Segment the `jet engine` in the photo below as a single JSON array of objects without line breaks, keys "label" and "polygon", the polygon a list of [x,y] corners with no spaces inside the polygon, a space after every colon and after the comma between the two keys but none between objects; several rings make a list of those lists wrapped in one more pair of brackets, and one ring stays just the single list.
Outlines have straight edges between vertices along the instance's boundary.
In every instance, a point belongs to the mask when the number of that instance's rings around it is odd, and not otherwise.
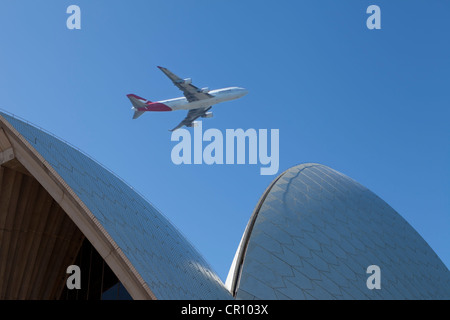
[{"label": "jet engine", "polygon": [[205,88],[202,88],[198,91],[201,93],[207,93],[211,90],[207,87],[203,87]]},{"label": "jet engine", "polygon": [[183,79],[183,84],[191,84],[192,83],[192,79],[190,78],[185,78],[187,79]]},{"label": "jet engine", "polygon": [[211,112],[207,112],[202,116],[200,117],[205,118],[212,118],[213,117],[213,113]]}]

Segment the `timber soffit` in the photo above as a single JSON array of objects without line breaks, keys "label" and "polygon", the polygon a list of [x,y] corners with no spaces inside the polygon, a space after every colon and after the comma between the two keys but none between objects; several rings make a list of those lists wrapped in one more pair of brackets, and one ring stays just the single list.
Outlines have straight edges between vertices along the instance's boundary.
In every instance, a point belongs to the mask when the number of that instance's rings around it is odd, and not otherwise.
[{"label": "timber soffit", "polygon": [[61,206],[73,221],[91,242],[104,259],[110,266],[127,289],[134,299],[156,299],[156,297],[150,289],[148,285],[116,243],[97,219],[83,202],[46,160],[33,147],[4,117],[0,115],[0,128],[4,130],[12,146],[14,155],[22,164],[41,184]]}]

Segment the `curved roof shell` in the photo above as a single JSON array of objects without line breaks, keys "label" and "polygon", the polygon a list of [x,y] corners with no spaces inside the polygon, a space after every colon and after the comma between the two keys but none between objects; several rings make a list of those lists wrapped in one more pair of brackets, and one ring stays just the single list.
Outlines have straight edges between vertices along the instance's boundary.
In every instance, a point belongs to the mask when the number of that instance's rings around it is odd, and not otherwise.
[{"label": "curved roof shell", "polygon": [[[236,299],[450,299],[450,272],[421,236],[391,207],[369,190],[348,177],[323,165],[315,164],[303,164],[285,171],[270,185],[260,200],[248,224],[227,279],[227,285]],[[366,282],[372,274],[366,271],[371,264],[380,267],[380,279],[381,289],[369,289]]]},{"label": "curved roof shell", "polygon": [[6,146],[1,154],[2,163],[16,158],[26,169],[49,193],[92,244],[111,268],[134,299],[228,299],[232,298],[219,278],[198,252],[172,224],[152,205],[123,181],[77,149],[36,127],[7,114],[0,112],[0,133],[5,139]]}]

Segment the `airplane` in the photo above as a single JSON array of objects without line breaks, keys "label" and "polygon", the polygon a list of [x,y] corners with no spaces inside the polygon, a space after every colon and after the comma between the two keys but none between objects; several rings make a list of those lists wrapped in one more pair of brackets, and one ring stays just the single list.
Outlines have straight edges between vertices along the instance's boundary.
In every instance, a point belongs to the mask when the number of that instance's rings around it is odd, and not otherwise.
[{"label": "airplane", "polygon": [[172,132],[184,126],[189,127],[193,127],[197,126],[196,120],[199,118],[210,118],[214,115],[210,111],[213,105],[223,102],[240,98],[248,93],[246,89],[238,87],[231,87],[214,90],[209,90],[209,88],[198,88],[192,84],[192,78],[183,79],[174,74],[166,68],[157,66],[173,83],[177,87],[183,92],[184,97],[154,102],[145,99],[134,94],[128,94],[127,96],[131,101],[134,112],[133,119],[136,119],[146,112],[160,112],[180,110],[189,110],[186,117],[173,129],[168,131]]}]

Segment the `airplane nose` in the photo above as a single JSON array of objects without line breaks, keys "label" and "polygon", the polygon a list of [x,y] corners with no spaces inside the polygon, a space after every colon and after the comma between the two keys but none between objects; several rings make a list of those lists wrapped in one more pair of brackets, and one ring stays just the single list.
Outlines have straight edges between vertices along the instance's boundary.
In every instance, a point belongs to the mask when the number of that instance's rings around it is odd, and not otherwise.
[{"label": "airplane nose", "polygon": [[246,95],[247,93],[248,95],[248,90],[244,88],[241,88],[242,96]]}]

